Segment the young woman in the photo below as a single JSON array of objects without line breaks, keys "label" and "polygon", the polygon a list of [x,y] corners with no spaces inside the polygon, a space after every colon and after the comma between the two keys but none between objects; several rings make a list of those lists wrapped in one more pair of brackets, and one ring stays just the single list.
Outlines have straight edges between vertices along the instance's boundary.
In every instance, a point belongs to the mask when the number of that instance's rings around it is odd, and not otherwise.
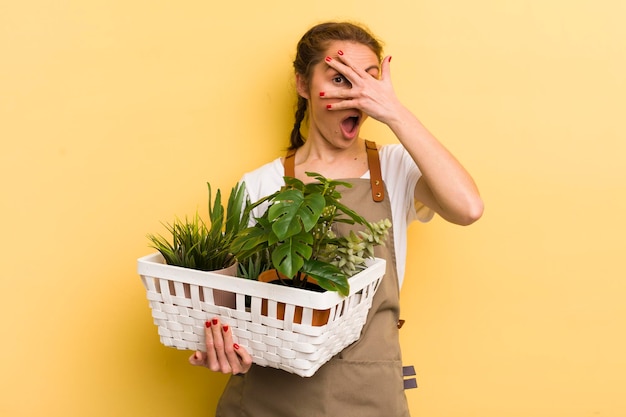
[{"label": "young woman", "polygon": [[[289,175],[305,181],[311,181],[305,172],[314,171],[328,178],[350,181],[354,187],[342,190],[342,202],[372,221],[389,218],[393,225],[386,246],[377,248],[376,256],[387,259],[387,271],[375,297],[360,339],[332,359],[308,379],[279,370],[252,365],[250,354],[233,342],[231,331],[216,318],[208,322],[206,332],[207,353],[196,352],[190,359],[191,364],[205,366],[214,371],[233,374],[218,404],[217,416],[291,417],[296,416],[408,416],[409,412],[403,390],[402,364],[398,338],[399,290],[404,274],[406,255],[406,230],[412,220],[428,221],[436,213],[446,220],[459,225],[469,225],[482,216],[483,204],[473,180],[463,167],[397,98],[391,82],[391,56],[382,57],[382,46],[367,30],[354,24],[329,22],[312,27],[299,41],[294,65],[298,98],[298,106],[288,154],[245,175],[243,179],[252,202],[274,192],[284,184],[283,175]],[[369,116],[390,127],[400,143],[378,147],[360,137],[360,128]],[[308,116],[308,131],[304,137],[301,133],[301,123]],[[378,171],[382,176],[382,185],[370,180]]]}]

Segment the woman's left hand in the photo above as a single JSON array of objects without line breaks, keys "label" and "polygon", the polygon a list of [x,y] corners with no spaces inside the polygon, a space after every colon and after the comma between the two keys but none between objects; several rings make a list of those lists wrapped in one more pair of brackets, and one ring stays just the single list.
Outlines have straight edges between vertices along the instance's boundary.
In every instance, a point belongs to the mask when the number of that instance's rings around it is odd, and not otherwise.
[{"label": "woman's left hand", "polygon": [[323,98],[332,99],[341,99],[341,101],[332,104],[329,110],[359,109],[371,117],[385,124],[389,124],[400,114],[400,110],[404,108],[396,96],[391,80],[390,69],[391,56],[387,56],[383,59],[379,79],[365,69],[356,66],[349,56],[340,51],[336,58],[326,60],[327,65],[333,68],[347,79],[351,85],[351,88],[338,88],[331,91],[325,91]]},{"label": "woman's left hand", "polygon": [[205,337],[206,352],[198,351],[189,357],[189,362],[195,366],[204,366],[215,372],[220,372],[226,374],[242,374],[248,372],[252,365],[252,358],[245,348],[234,343],[232,335],[232,331],[227,324],[221,324],[218,318],[215,317],[211,320],[206,322]]}]

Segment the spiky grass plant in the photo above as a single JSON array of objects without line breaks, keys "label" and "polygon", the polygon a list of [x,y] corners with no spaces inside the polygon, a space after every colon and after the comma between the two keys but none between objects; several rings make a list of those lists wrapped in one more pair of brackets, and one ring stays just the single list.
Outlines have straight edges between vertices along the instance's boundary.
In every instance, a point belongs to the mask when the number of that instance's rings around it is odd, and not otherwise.
[{"label": "spiky grass plant", "polygon": [[208,208],[210,224],[208,226],[198,213],[191,218],[187,217],[183,220],[177,218],[171,223],[164,224],[170,235],[169,238],[159,235],[150,234],[146,237],[151,241],[151,246],[161,253],[167,264],[206,271],[217,270],[231,266],[236,260],[230,250],[230,244],[240,231],[248,227],[249,215],[249,202],[245,196],[244,183],[240,183],[231,190],[227,206],[225,210],[222,204],[221,192],[218,188],[213,202],[211,185],[207,183],[209,196],[208,201]]}]

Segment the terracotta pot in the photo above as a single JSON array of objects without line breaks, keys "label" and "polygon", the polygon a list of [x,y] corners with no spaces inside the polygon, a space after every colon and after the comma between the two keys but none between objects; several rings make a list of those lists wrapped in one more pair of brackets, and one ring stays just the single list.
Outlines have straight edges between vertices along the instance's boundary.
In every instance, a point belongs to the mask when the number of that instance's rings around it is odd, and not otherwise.
[{"label": "terracotta pot", "polygon": [[[258,278],[258,281],[278,285],[288,285],[294,281],[286,279],[283,275],[278,273],[274,268],[261,273]],[[330,309],[324,310],[317,310],[313,309],[312,326],[322,326],[328,323],[330,315]],[[295,308],[293,322],[300,324],[302,323],[303,307],[297,306]],[[301,290],[311,290],[312,285],[317,288],[312,291],[323,291],[318,285],[316,280],[312,277],[306,276],[308,287]],[[285,315],[285,303],[277,302],[277,318],[284,321]],[[261,314],[267,316],[268,304],[267,299],[262,299]]]}]

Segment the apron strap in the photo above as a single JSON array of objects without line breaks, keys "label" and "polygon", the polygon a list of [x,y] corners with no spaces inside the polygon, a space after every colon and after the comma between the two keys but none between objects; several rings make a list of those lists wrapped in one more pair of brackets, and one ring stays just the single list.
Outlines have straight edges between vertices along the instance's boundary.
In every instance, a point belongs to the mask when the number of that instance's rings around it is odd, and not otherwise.
[{"label": "apron strap", "polygon": [[[382,177],[378,152],[376,143],[371,141],[365,140],[368,165],[370,173],[370,181],[372,193],[372,197],[374,201],[379,202],[384,199],[384,186],[382,181]],[[287,153],[284,159],[284,175],[290,177],[295,177],[295,158],[296,150],[291,148]]]},{"label": "apron strap", "polygon": [[375,142],[365,140],[368,163],[370,174],[370,180],[372,193],[372,197],[375,202],[380,202],[384,200],[384,186],[382,181],[382,177],[378,152],[377,147]]},{"label": "apron strap", "polygon": [[290,149],[287,153],[284,160],[284,175],[288,177],[295,177],[295,158],[296,150],[294,149]]}]

